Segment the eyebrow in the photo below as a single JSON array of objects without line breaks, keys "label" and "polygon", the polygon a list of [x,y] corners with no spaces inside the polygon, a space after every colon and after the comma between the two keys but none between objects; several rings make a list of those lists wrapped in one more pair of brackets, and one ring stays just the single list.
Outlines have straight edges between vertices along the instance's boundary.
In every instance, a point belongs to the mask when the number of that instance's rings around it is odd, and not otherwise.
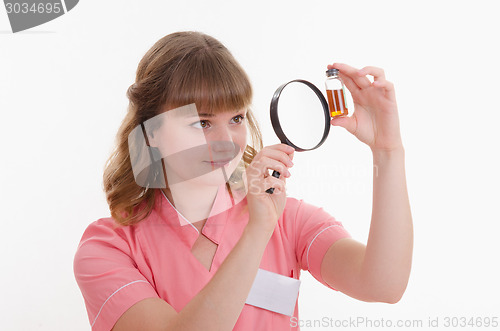
[{"label": "eyebrow", "polygon": [[[211,113],[201,113],[197,114],[188,114],[184,116],[188,118],[197,117],[205,117],[212,118],[216,116],[215,114]],[[233,112],[234,114],[237,113],[241,112],[245,113],[246,109],[244,110],[238,110]]]},{"label": "eyebrow", "polygon": [[186,116],[190,118],[193,117],[214,117],[215,115],[216,114],[208,113],[202,113],[198,114],[190,114]]}]

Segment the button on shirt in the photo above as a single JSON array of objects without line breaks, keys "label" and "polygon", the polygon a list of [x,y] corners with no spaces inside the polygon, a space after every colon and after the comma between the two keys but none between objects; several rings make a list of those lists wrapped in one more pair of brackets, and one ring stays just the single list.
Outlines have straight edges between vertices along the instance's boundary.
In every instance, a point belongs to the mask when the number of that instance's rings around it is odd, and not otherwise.
[{"label": "button on shirt", "polygon": [[[155,189],[155,205],[149,216],[135,225],[120,226],[111,218],[102,218],[90,224],[84,232],[74,258],[74,269],[75,277],[84,299],[89,320],[92,330],[109,331],[124,312],[134,304],[144,299],[153,297],[163,299],[179,312],[211,279],[240,238],[249,219],[246,197],[234,200],[223,183],[219,188],[210,213],[202,229],[202,234],[218,245],[210,270],[206,269],[190,251],[199,235],[198,229],[178,212],[160,189]],[[350,236],[339,221],[321,208],[291,197],[287,197],[285,208],[265,249],[259,268],[299,280],[301,270],[307,270],[320,282],[332,289],[321,277],[320,270],[322,259],[328,249],[336,240]],[[233,330],[298,330],[298,298],[292,317],[251,305],[245,304]]]}]

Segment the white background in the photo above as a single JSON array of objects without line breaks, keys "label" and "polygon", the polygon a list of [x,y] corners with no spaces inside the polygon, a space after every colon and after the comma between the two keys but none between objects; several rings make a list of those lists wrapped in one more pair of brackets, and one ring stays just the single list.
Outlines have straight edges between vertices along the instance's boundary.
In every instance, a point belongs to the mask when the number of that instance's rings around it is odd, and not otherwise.
[{"label": "white background", "polygon": [[[364,317],[377,321],[421,320],[425,330],[429,317],[443,323],[446,317],[499,317],[499,189],[499,65],[498,32],[500,28],[496,1],[265,1],[86,1],[60,18],[24,32],[12,34],[4,7],[0,7],[0,190],[1,216],[0,245],[1,262],[0,303],[0,330],[90,330],[84,302],[73,275],[73,257],[83,231],[90,222],[110,215],[102,187],[103,166],[113,147],[114,137],[127,108],[126,90],[134,81],[137,66],[144,53],[162,36],[178,30],[196,30],[211,34],[226,45],[249,74],[255,90],[254,108],[264,135],[264,145],[279,143],[269,120],[269,101],[276,87],[289,80],[302,77],[322,87],[327,63],[343,62],[359,68],[372,65],[384,68],[387,79],[395,84],[406,156],[406,172],[415,232],[414,261],[409,285],[403,299],[395,305],[362,302],[330,290],[303,271],[299,302],[301,323],[311,323],[315,319],[349,320]],[[333,126],[327,142],[314,152],[296,153],[288,185],[289,194],[323,208],[342,222],[356,240],[366,242],[371,218],[372,160],[370,149],[342,128]],[[334,330],[329,324],[302,330]]]}]

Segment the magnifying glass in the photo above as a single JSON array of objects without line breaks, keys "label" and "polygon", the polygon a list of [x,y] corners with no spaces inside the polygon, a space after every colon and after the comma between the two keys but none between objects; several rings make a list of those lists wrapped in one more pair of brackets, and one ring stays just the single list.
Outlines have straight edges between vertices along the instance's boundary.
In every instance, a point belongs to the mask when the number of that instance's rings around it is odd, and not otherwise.
[{"label": "magnifying glass", "polygon": [[[305,80],[297,79],[281,85],[275,92],[272,98],[270,108],[270,115],[273,128],[281,143],[286,144],[292,147],[297,151],[308,151],[313,150],[321,146],[325,141],[330,131],[331,123],[330,125],[331,117],[328,104],[322,92],[313,84]],[[272,176],[279,178],[281,174],[274,169]],[[275,188],[268,188],[265,193],[273,194]]]}]

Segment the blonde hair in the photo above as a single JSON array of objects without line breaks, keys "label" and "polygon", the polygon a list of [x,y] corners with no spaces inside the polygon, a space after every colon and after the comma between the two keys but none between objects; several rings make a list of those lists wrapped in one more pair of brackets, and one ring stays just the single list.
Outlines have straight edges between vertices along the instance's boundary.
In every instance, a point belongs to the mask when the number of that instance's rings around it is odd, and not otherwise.
[{"label": "blonde hair", "polygon": [[[112,217],[119,225],[130,225],[135,224],[148,217],[154,207],[155,197],[155,189],[138,185],[134,177],[129,150],[129,135],[138,125],[162,113],[164,109],[171,109],[189,104],[195,103],[197,108],[212,113],[248,108],[246,117],[252,143],[246,146],[240,164],[229,180],[242,183],[241,176],[244,170],[263,147],[260,129],[250,108],[253,92],[248,76],[226,47],[216,39],[201,32],[187,31],[169,34],[157,41],[145,54],[138,65],[135,82],[126,90],[129,103],[127,113],[116,135],[116,146],[106,162],[103,177],[103,187]],[[152,166],[146,171],[159,172],[158,167]],[[230,185],[225,183],[230,192]]]}]

